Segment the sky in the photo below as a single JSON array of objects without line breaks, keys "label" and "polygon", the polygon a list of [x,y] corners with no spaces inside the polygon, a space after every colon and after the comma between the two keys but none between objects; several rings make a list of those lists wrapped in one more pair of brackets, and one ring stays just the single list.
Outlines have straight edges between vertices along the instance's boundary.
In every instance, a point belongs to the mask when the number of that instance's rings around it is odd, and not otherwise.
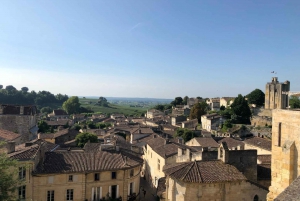
[{"label": "sky", "polygon": [[62,0],[41,1],[3,0],[0,7],[0,85],[12,85],[19,89],[25,86],[34,91],[46,90],[55,93],[83,96],[128,97],[173,98],[179,96],[200,97],[216,97],[245,95],[257,88],[264,90],[266,83],[271,81],[271,77],[276,76],[282,82],[288,79],[291,83],[291,91],[300,91],[300,1],[258,0],[205,0],[201,1],[163,0]]}]

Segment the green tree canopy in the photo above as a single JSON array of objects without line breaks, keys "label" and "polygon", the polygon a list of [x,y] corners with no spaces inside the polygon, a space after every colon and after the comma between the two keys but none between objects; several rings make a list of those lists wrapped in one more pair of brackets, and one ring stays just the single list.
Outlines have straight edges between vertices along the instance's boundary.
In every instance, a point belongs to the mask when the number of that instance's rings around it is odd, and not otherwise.
[{"label": "green tree canopy", "polygon": [[194,138],[195,133],[192,131],[185,128],[180,128],[176,130],[175,137],[182,137],[185,142],[186,142],[192,139],[193,138]]},{"label": "green tree canopy", "polygon": [[[13,192],[15,192],[17,188],[22,182],[16,175],[18,175],[18,168],[17,161],[12,159],[8,157],[6,153],[0,153],[0,200],[7,201],[12,201],[16,200],[15,193]],[[5,146],[3,142],[0,142],[0,146]]]},{"label": "green tree canopy", "polygon": [[49,126],[45,121],[42,120],[38,122],[38,124],[39,132],[44,133],[48,132],[50,127]]},{"label": "green tree canopy", "polygon": [[181,105],[183,104],[183,101],[182,97],[176,97],[175,100],[170,103],[172,106]]},{"label": "green tree canopy", "polygon": [[187,103],[189,98],[190,97],[186,96],[183,98],[183,104],[186,105],[187,105]]},{"label": "green tree canopy", "polygon": [[208,109],[208,104],[205,102],[200,102],[196,104],[195,104],[192,108],[190,112],[190,119],[194,119],[197,118],[199,123],[201,122],[201,116],[207,113]]},{"label": "green tree canopy", "polygon": [[8,87],[7,85],[5,89],[8,91],[15,91],[16,89],[14,86],[10,85],[8,85]]},{"label": "green tree canopy", "polygon": [[75,138],[75,141],[78,147],[79,147],[83,148],[85,144],[89,141],[92,143],[96,143],[98,142],[98,138],[97,135],[90,133],[82,133],[78,134]]},{"label": "green tree canopy", "polygon": [[29,88],[27,87],[23,87],[22,86],[21,91],[27,93],[29,90]]},{"label": "green tree canopy", "polygon": [[291,108],[300,108],[300,101],[299,97],[295,96],[291,96],[289,102],[290,109]]},{"label": "green tree canopy", "polygon": [[65,111],[69,114],[74,114],[79,113],[80,109],[80,107],[79,98],[77,96],[73,96],[71,97],[63,103],[63,106],[62,106]]},{"label": "green tree canopy", "polygon": [[3,85],[0,85],[0,89],[3,89]]},{"label": "green tree canopy", "polygon": [[231,106],[232,113],[236,116],[236,119],[237,123],[250,123],[251,112],[247,101],[240,93],[236,99],[235,97],[235,99]]},{"label": "green tree canopy", "polygon": [[106,98],[102,97],[99,97],[99,99],[97,105],[103,106],[104,107],[108,107],[108,103]]},{"label": "green tree canopy", "polygon": [[246,96],[248,100],[248,103],[251,104],[256,104],[258,106],[263,106],[264,104],[265,99],[265,95],[260,89],[256,89],[254,90],[250,93],[247,95]]}]

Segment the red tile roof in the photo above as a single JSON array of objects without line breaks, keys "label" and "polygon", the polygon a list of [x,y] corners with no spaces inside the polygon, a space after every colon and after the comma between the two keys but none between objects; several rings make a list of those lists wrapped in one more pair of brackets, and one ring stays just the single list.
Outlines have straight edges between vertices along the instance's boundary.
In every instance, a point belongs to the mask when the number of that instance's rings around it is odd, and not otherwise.
[{"label": "red tile roof", "polygon": [[1,129],[0,130],[0,140],[8,141],[12,141],[21,136],[21,135],[7,130]]},{"label": "red tile roof", "polygon": [[227,145],[229,149],[236,148],[238,146],[243,146],[244,144],[244,142],[239,140],[234,139],[229,137],[226,137],[222,138],[214,138],[220,145],[222,142],[226,142]]},{"label": "red tile roof", "polygon": [[164,166],[163,170],[165,174],[171,177],[185,182],[200,183],[209,183],[220,182],[235,181],[239,181],[246,180],[246,177],[233,166],[228,164],[224,164],[222,161],[217,160],[213,161],[196,161],[192,162],[176,163]]},{"label": "red tile roof", "polygon": [[45,159],[43,163],[39,165],[35,171],[35,173],[39,174],[58,173],[75,172],[102,171],[124,169],[131,168],[137,166],[142,165],[143,161],[142,159],[130,154],[126,152],[116,151],[107,151],[89,152],[69,151],[71,152],[61,151],[55,152],[47,152],[45,155]]},{"label": "red tile roof", "polygon": [[271,151],[272,144],[271,140],[270,140],[263,138],[257,137],[253,137],[251,138],[246,139],[245,138],[244,143],[247,144],[261,148],[266,150]]},{"label": "red tile roof", "polygon": [[205,147],[212,147],[216,148],[220,146],[219,145],[213,138],[209,137],[195,137],[197,138],[193,138],[199,143],[200,146]]}]

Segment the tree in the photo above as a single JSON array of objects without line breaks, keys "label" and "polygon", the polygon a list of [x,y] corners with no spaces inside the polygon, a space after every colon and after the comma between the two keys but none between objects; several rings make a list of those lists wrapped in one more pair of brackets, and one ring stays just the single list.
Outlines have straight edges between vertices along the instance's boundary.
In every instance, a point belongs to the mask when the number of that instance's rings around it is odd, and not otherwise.
[{"label": "tree", "polygon": [[79,147],[83,148],[85,144],[89,141],[92,143],[96,143],[98,142],[98,138],[97,135],[90,133],[82,133],[78,134],[75,138],[75,141],[78,147]]},{"label": "tree", "polygon": [[187,105],[189,97],[187,96],[186,95],[183,99],[183,104],[186,105]]},{"label": "tree", "polygon": [[23,87],[22,86],[21,91],[27,93],[29,91],[28,87]]},{"label": "tree", "polygon": [[183,104],[183,99],[180,97],[176,97],[175,100],[170,103],[172,106],[181,105]]},{"label": "tree", "polygon": [[220,108],[220,111],[223,111],[227,108],[226,107],[222,105]]},{"label": "tree", "polygon": [[42,120],[38,122],[38,124],[39,132],[44,133],[48,132],[49,130],[49,125],[44,121]]},{"label": "tree", "polygon": [[108,107],[108,103],[106,98],[102,97],[99,97],[98,105],[105,107]]},{"label": "tree", "polygon": [[192,131],[185,128],[179,128],[176,130],[175,137],[182,137],[185,142],[186,142],[192,139],[193,138],[194,138],[195,133]]},{"label": "tree", "polygon": [[229,119],[227,120],[226,120],[222,126],[222,131],[225,132],[230,128],[234,127],[233,126],[230,119]]},{"label": "tree", "polygon": [[[22,181],[20,180],[19,179],[16,175],[18,175],[18,166],[17,161],[12,159],[8,157],[6,153],[0,153],[0,200],[7,201],[11,201],[16,200],[16,198],[14,193],[19,185],[20,185]],[[0,142],[0,146],[5,146],[4,143]]]},{"label": "tree", "polygon": [[16,89],[14,86],[10,85],[8,85],[8,87],[7,85],[5,89],[8,91],[15,91]]},{"label": "tree", "polygon": [[3,85],[0,85],[0,89],[3,89]]},{"label": "tree", "polygon": [[290,109],[291,108],[300,108],[300,99],[296,96],[291,96],[289,102]]},{"label": "tree", "polygon": [[48,114],[52,112],[51,108],[49,107],[44,107],[42,108],[41,108],[40,112],[43,113],[47,113]]},{"label": "tree", "polygon": [[201,121],[201,116],[207,113],[208,109],[208,104],[205,102],[200,102],[196,104],[195,104],[192,108],[190,112],[190,119],[196,119],[197,117],[199,124]]},{"label": "tree", "polygon": [[250,123],[251,112],[247,101],[240,93],[237,98],[236,97],[233,103],[232,102],[231,109],[233,114],[236,115],[236,119],[237,123]]},{"label": "tree", "polygon": [[265,95],[260,89],[256,89],[254,90],[250,93],[247,95],[246,96],[247,100],[248,98],[248,103],[251,104],[256,104],[258,106],[263,106],[264,104],[265,99]]},{"label": "tree", "polygon": [[79,98],[77,96],[73,96],[71,97],[63,103],[63,106],[62,106],[65,111],[69,114],[75,114],[79,112],[80,111],[80,107]]}]

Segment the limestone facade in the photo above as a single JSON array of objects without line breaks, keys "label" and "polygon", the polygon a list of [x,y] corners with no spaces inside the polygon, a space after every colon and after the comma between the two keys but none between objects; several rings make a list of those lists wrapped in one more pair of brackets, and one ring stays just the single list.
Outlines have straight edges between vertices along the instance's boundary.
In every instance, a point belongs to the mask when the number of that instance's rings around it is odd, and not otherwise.
[{"label": "limestone facade", "polygon": [[167,196],[166,201],[190,201],[194,200],[209,201],[221,201],[225,200],[236,201],[240,200],[243,201],[253,201],[256,195],[259,201],[264,201],[266,197],[267,191],[251,183],[246,181],[232,182],[227,182],[205,183],[196,183],[184,182],[174,179],[167,177],[166,184],[167,188],[166,193]]},{"label": "limestone facade", "polygon": [[284,109],[288,107],[289,105],[289,100],[290,82],[288,81],[283,82],[285,83],[279,83],[278,79],[277,77],[273,77],[271,82],[270,82],[266,84],[265,93],[265,109]]},{"label": "limestone facade", "polygon": [[272,149],[271,172],[271,187],[269,188],[270,192],[267,198],[268,201],[272,201],[300,175],[300,167],[299,163],[300,155],[298,151],[300,148],[300,128],[299,124],[300,120],[300,111],[292,110],[285,110],[277,109],[273,110],[272,133]]}]

